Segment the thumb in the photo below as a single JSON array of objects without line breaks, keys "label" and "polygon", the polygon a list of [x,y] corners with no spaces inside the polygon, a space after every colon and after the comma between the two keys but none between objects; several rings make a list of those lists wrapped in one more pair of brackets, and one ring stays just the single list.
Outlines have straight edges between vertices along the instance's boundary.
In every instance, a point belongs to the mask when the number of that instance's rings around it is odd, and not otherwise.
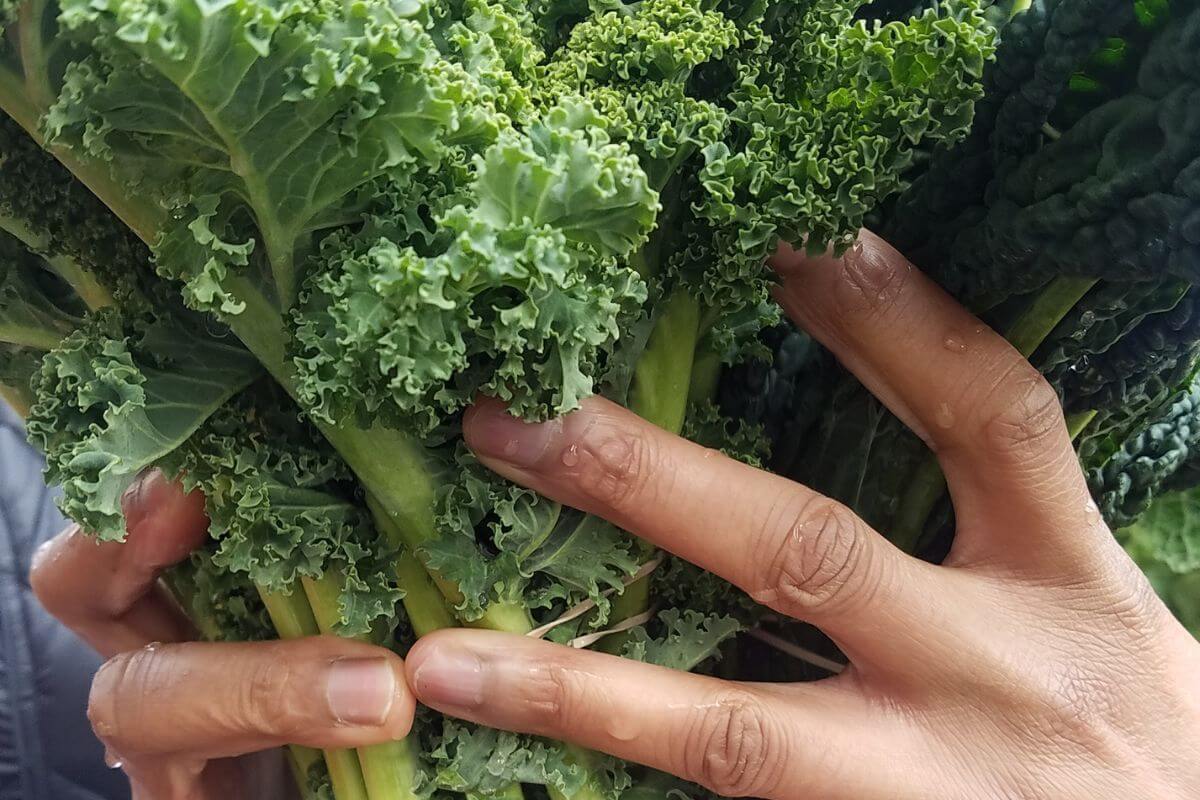
[{"label": "thumb", "polygon": [[98,737],[121,759],[155,755],[186,756],[202,760],[240,755],[288,744],[331,749],[369,745],[403,738],[411,728],[415,703],[405,681],[403,660],[386,649],[334,637],[314,637],[283,642],[153,645],[111,658],[96,675],[89,700],[89,717]]}]

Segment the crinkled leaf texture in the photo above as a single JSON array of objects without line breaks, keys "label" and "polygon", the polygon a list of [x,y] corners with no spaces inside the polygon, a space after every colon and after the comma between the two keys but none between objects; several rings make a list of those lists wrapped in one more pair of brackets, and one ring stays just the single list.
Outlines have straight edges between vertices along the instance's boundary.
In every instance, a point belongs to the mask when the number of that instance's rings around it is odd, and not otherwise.
[{"label": "crinkled leaf texture", "polygon": [[394,553],[374,529],[356,494],[357,490],[345,465],[311,429],[278,409],[287,407],[277,393],[257,386],[214,414],[198,431],[162,462],[162,467],[180,478],[186,488],[203,491],[215,546],[210,556],[213,566],[240,575],[262,589],[286,594],[296,590],[300,578],[320,579],[331,573],[339,576],[337,631],[348,636],[369,634],[376,619],[393,616],[402,592],[397,588],[391,563]]},{"label": "crinkled leaf texture", "polygon": [[423,547],[428,566],[457,583],[463,595],[459,611],[466,619],[477,619],[491,602],[525,602],[535,609],[559,608],[588,598],[599,605],[600,613],[592,622],[598,626],[604,623],[609,606],[608,592],[622,591],[625,580],[639,569],[638,555],[631,539],[609,523],[558,504],[491,474],[464,447],[458,457],[458,480],[447,484],[438,501],[438,535]]},{"label": "crinkled leaf texture", "polygon": [[102,540],[122,539],[125,533],[121,497],[140,473],[174,451],[196,431],[210,415],[261,373],[260,364],[234,343],[211,338],[168,319],[125,324],[114,311],[98,313],[46,356],[34,381],[37,400],[31,409],[27,429],[30,438],[47,456],[47,480],[64,488],[60,504],[65,514]]},{"label": "crinkled leaf texture", "polygon": [[582,765],[566,745],[539,738],[490,729],[447,720],[438,746],[431,754],[436,769],[435,782],[439,787],[478,797],[496,794],[515,782],[543,785],[555,790],[562,796],[571,797],[586,789],[591,796],[616,800],[631,783],[621,763],[614,759],[597,755],[591,757],[598,763],[590,769]]},{"label": "crinkled leaf texture", "polygon": [[625,147],[608,142],[599,117],[584,103],[558,106],[523,133],[508,131],[476,161],[469,199],[445,211],[437,223],[450,237],[446,250],[433,255],[422,254],[420,245],[370,236],[334,236],[325,242],[318,269],[296,318],[296,363],[300,401],[319,418],[331,423],[355,414],[399,419],[421,432],[432,430],[444,416],[464,407],[480,391],[508,400],[514,414],[538,418],[574,410],[593,390],[593,376],[621,333],[620,320],[634,314],[646,296],[638,275],[616,262],[642,244],[654,222],[658,202],[636,160]]}]

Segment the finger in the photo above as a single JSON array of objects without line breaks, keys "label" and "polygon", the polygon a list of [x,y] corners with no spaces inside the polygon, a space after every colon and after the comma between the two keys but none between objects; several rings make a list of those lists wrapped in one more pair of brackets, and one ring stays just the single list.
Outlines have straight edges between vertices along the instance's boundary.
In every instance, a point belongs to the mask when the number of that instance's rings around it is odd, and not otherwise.
[{"label": "finger", "polygon": [[852,659],[861,654],[855,643],[879,648],[882,631],[904,630],[921,623],[928,598],[937,595],[935,569],[901,553],[845,507],[786,479],[750,467],[671,434],[604,399],[591,398],[576,413],[543,424],[527,424],[510,416],[496,400],[480,400],[463,420],[466,441],[485,464],[506,477],[561,502],[599,516],[740,586],[758,601],[788,615],[814,622],[835,637]]},{"label": "finger", "polygon": [[830,683],[777,687],[731,683],[588,651],[574,650],[534,639],[484,631],[446,630],[422,638],[408,654],[408,678],[419,700],[444,713],[493,727],[563,740],[656,768],[704,785],[721,796],[775,798],[875,798],[904,796],[891,781],[895,776],[881,774],[880,761],[850,763],[854,753],[889,748],[868,708],[850,692]]},{"label": "finger", "polygon": [[782,280],[776,295],[790,316],[837,356],[863,383],[937,452],[954,497],[961,530],[970,531],[973,520],[1007,520],[1013,533],[1029,532],[1031,541],[1044,542],[1048,531],[1074,537],[1080,526],[1071,524],[1085,516],[1088,496],[1056,394],[1019,351],[979,321],[878,237],[864,231],[858,243],[841,258],[829,254],[810,258],[785,247],[771,260]]},{"label": "finger", "polygon": [[403,738],[411,727],[414,701],[405,682],[403,660],[386,649],[337,637],[315,637],[282,642],[225,644],[193,643],[147,647],[111,658],[96,674],[89,703],[89,717],[97,734],[122,761],[157,756],[184,756],[200,760],[240,755],[290,743],[326,749],[362,746]]},{"label": "finger", "polygon": [[35,556],[30,573],[31,586],[39,600],[46,609],[106,657],[154,641],[170,642],[191,639],[194,634],[190,623],[157,582],[162,570],[183,560],[206,539],[208,524],[200,493],[187,494],[156,471],[140,479],[127,494],[124,503],[128,532],[126,542],[98,542],[75,526],[43,545]]}]

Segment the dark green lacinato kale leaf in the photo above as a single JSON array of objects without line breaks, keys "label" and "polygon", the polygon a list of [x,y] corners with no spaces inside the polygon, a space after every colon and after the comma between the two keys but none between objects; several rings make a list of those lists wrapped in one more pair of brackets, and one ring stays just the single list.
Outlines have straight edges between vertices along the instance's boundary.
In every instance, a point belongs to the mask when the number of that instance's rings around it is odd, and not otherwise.
[{"label": "dark green lacinato kale leaf", "polygon": [[1053,127],[1050,120],[1059,103],[1075,99],[1071,79],[1108,36],[1140,36],[1146,23],[1135,19],[1133,3],[1116,0],[1063,0],[1037,4],[1010,24],[976,122],[977,132],[962,146],[935,160],[929,170],[897,204],[885,229],[893,242],[956,294],[975,305],[989,305],[1007,294],[1034,290],[1065,274],[1120,281],[1151,280],[1168,276],[1193,281],[1200,258],[1193,220],[1200,153],[1189,99],[1195,91],[1196,36],[1200,36],[1200,18],[1189,1],[1171,4],[1171,24],[1159,27],[1143,53],[1130,53],[1120,72],[1133,78],[1126,90]]},{"label": "dark green lacinato kale leaf", "polygon": [[47,456],[47,479],[63,488],[60,504],[65,514],[102,539],[121,539],[126,532],[120,504],[123,493],[142,471],[170,455],[231,397],[261,374],[259,364],[234,342],[210,338],[185,326],[176,318],[123,320],[114,310],[95,314],[46,355],[34,380],[35,401],[27,425],[29,437]]},{"label": "dark green lacinato kale leaf", "polygon": [[1115,527],[1122,527],[1134,521],[1150,506],[1153,499],[1187,462],[1196,458],[1193,452],[1200,443],[1200,387],[1194,383],[1168,400],[1159,408],[1134,423],[1110,432],[1099,430],[1081,444],[1081,455],[1093,493],[1106,520]]},{"label": "dark green lacinato kale leaf", "polygon": [[797,456],[798,450],[823,412],[831,385],[829,377],[833,368],[833,358],[816,341],[790,324],[784,324],[764,331],[760,339],[766,351],[765,355],[752,356],[728,370],[719,386],[718,407],[730,418],[761,427],[769,451],[769,462],[776,469],[787,472]]}]

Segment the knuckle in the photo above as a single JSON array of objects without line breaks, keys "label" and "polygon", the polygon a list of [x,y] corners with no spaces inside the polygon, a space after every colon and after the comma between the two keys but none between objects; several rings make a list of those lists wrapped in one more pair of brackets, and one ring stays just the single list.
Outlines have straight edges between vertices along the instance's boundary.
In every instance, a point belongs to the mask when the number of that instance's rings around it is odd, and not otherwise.
[{"label": "knuckle", "polygon": [[652,443],[643,432],[613,427],[606,430],[593,441],[577,446],[578,450],[574,478],[575,487],[588,499],[605,507],[619,511],[637,504],[656,457]]},{"label": "knuckle", "polygon": [[865,584],[864,571],[869,568],[867,548],[868,537],[862,522],[850,509],[838,503],[823,498],[807,504],[788,528],[773,557],[765,561],[766,569],[757,591],[752,593],[755,599],[784,613],[802,616],[822,613],[847,605]]},{"label": "knuckle", "polygon": [[558,721],[568,728],[572,722],[569,717],[576,716],[574,696],[577,689],[580,684],[574,671],[565,664],[549,660],[542,669],[538,670],[538,677],[530,687],[528,702],[529,708],[537,714],[543,714]]},{"label": "knuckle", "polygon": [[833,294],[838,311],[844,314],[860,317],[874,317],[886,314],[897,305],[905,290],[912,272],[911,266],[894,252],[874,242],[859,242],[841,259]]},{"label": "knuckle", "polygon": [[1010,368],[1000,385],[1006,388],[983,405],[983,425],[984,439],[994,454],[1003,457],[1023,458],[1044,449],[1054,437],[1065,434],[1065,426],[1062,408],[1057,394],[1039,372],[1026,362],[1022,361]]},{"label": "knuckle", "polygon": [[768,795],[778,781],[783,761],[770,733],[767,713],[759,701],[747,693],[737,693],[725,697],[713,706],[700,710],[689,736],[685,738],[686,774],[719,795],[729,797]]},{"label": "knuckle", "polygon": [[294,737],[310,734],[315,723],[304,702],[305,693],[297,684],[296,675],[288,659],[273,659],[264,659],[249,668],[236,693],[234,703],[235,725],[253,733],[284,737]]}]

